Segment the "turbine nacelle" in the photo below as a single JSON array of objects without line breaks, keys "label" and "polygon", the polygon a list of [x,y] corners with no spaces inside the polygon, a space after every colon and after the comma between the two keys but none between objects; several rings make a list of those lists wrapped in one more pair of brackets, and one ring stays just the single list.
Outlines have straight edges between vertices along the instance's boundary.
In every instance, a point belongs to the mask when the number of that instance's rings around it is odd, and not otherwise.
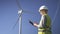
[{"label": "turbine nacelle", "polygon": [[22,10],[18,10],[18,14],[22,14],[23,11]]}]

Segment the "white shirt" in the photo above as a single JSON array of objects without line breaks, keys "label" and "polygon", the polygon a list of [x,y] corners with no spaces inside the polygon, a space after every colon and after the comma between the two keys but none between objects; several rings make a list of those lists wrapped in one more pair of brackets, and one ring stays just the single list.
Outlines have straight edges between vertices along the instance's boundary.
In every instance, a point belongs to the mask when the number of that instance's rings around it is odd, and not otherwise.
[{"label": "white shirt", "polygon": [[44,14],[43,16],[42,14],[41,19],[38,25],[38,29],[40,27],[43,27],[44,19]]}]

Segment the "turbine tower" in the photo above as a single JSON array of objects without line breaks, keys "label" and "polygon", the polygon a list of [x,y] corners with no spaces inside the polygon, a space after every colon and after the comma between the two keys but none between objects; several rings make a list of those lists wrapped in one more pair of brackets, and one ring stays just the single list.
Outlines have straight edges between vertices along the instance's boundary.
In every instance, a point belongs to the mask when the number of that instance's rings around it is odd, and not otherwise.
[{"label": "turbine tower", "polygon": [[23,33],[22,32],[22,10],[19,10],[18,13],[19,17],[20,15],[19,20],[19,34]]}]

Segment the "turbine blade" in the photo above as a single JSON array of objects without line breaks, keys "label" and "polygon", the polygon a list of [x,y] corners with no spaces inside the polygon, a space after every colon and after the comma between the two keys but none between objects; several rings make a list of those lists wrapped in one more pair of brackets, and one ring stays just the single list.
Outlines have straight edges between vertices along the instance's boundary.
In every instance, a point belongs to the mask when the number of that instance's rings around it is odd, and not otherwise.
[{"label": "turbine blade", "polygon": [[19,0],[16,0],[17,5],[20,10],[23,8],[21,6]]},{"label": "turbine blade", "polygon": [[16,22],[13,26],[12,29],[14,29],[17,24],[19,20],[19,17],[21,16],[19,16]]},{"label": "turbine blade", "polygon": [[31,11],[29,11],[23,10],[23,13],[30,14],[36,16],[37,16],[37,14]]}]

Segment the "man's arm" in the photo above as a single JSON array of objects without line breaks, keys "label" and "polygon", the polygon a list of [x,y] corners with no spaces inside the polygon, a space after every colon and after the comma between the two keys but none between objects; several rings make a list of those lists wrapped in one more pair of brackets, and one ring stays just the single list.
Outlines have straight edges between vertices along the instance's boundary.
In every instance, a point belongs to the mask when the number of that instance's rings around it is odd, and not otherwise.
[{"label": "man's arm", "polygon": [[46,16],[42,16],[42,17],[39,24],[35,24],[33,25],[39,28],[47,27],[45,26],[46,24],[46,20],[47,22]]},{"label": "man's arm", "polygon": [[45,29],[47,20],[46,16],[43,16],[43,23],[42,25]]}]

